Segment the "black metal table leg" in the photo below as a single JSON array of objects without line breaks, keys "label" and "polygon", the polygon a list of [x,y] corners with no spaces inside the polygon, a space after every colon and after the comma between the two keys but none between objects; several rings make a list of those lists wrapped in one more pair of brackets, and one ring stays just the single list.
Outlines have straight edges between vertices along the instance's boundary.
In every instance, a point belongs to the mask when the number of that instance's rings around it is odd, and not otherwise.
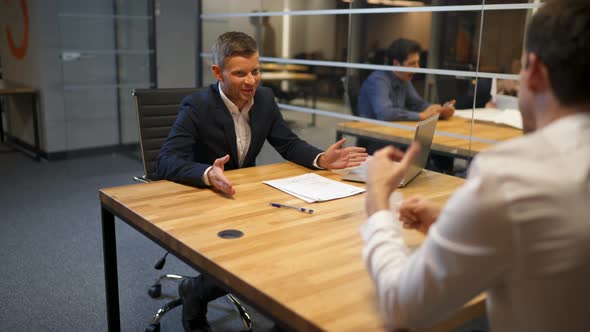
[{"label": "black metal table leg", "polygon": [[35,158],[36,162],[41,160],[41,153],[39,133],[38,116],[38,114],[37,93],[31,93],[33,118],[34,140]]},{"label": "black metal table leg", "polygon": [[[312,108],[315,110],[317,107],[317,80],[315,80],[313,81],[312,102]],[[316,123],[316,115],[314,112],[312,115],[312,119],[310,125],[311,127],[315,127]]]},{"label": "black metal table leg", "polygon": [[5,139],[4,137],[3,120],[3,105],[4,99],[3,101],[1,97],[0,99],[0,143],[4,143]]},{"label": "black metal table leg", "polygon": [[118,280],[116,244],[115,223],[115,219],[113,213],[101,206],[102,229],[103,249],[103,253],[105,273],[106,302],[108,329],[109,332],[120,331],[120,314],[119,303]]}]

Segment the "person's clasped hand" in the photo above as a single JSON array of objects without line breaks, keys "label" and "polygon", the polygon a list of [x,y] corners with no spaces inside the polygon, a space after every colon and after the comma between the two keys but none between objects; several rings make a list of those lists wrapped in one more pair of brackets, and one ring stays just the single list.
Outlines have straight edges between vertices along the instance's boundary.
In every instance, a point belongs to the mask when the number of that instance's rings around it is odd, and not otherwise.
[{"label": "person's clasped hand", "polygon": [[230,181],[225,177],[224,173],[224,166],[230,159],[229,154],[215,160],[207,176],[210,184],[215,188],[224,194],[232,196],[235,194],[235,189]]},{"label": "person's clasped hand", "polygon": [[425,234],[427,233],[430,227],[437,219],[440,213],[440,208],[438,205],[422,196],[417,195],[403,201],[399,210],[400,216],[400,220],[403,224],[405,228],[415,229]]},{"label": "person's clasped hand", "polygon": [[394,190],[398,187],[413,161],[417,156],[421,146],[415,141],[407,150],[405,154],[391,145],[379,150],[374,154],[372,159],[368,162],[368,166],[366,186],[367,190],[366,207],[369,216],[378,211],[389,209],[389,197]]},{"label": "person's clasped hand", "polygon": [[454,115],[455,109],[454,104],[455,106],[456,100],[452,100],[447,102],[443,105],[439,111],[440,120],[441,119],[445,120],[450,118]]},{"label": "person's clasped hand", "polygon": [[429,118],[434,115],[439,114],[440,114],[442,110],[442,106],[439,104],[434,104],[432,105],[431,105],[419,114],[419,118],[420,120],[424,120]]},{"label": "person's clasped hand", "polygon": [[346,142],[346,138],[343,138],[330,146],[320,157],[318,161],[318,166],[329,170],[360,166],[366,159],[368,155],[365,148],[361,147],[352,147],[342,148],[342,145]]}]

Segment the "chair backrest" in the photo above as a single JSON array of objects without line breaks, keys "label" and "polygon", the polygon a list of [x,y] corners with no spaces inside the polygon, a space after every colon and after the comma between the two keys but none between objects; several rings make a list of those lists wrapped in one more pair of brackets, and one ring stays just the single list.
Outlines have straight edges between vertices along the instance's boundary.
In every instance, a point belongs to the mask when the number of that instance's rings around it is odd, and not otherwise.
[{"label": "chair backrest", "polygon": [[361,83],[359,75],[348,75],[345,79],[345,89],[348,100],[351,110],[352,115],[358,116],[358,100],[360,92]]},{"label": "chair backrest", "polygon": [[133,94],[135,99],[138,123],[140,143],[144,169],[144,179],[152,181],[155,177],[155,163],[162,145],[166,139],[176,119],[180,104],[183,98],[199,90],[199,88],[167,88],[163,89],[134,89]]},{"label": "chair backrest", "polygon": [[[470,77],[462,77],[438,76],[436,79],[438,98],[438,102],[442,104],[447,101],[454,99],[456,100],[455,109],[469,109],[473,107],[473,102],[475,91],[475,80]],[[491,99],[490,92],[492,79],[486,78],[478,78],[477,83],[477,96],[475,102],[475,107],[478,108],[485,107],[485,104]]]}]

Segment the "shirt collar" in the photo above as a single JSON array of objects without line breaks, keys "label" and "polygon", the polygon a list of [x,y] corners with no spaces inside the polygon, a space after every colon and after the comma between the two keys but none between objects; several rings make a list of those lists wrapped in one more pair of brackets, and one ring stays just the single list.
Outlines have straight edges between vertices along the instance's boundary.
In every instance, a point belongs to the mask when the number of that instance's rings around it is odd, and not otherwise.
[{"label": "shirt collar", "polygon": [[[238,108],[224,93],[221,88],[220,81],[218,84],[218,90],[222,99],[224,103],[228,109],[232,114],[240,114],[240,112]],[[242,110],[245,114],[249,111],[252,106],[254,102],[254,98],[252,98],[244,107]]]},{"label": "shirt collar", "polygon": [[588,138],[588,132],[590,132],[590,112],[582,112],[565,116],[551,123],[538,131],[550,142],[561,150],[565,151],[579,148],[587,144]]},{"label": "shirt collar", "polygon": [[387,75],[390,77],[392,86],[395,87],[399,86],[403,86],[405,83],[405,82],[400,80],[392,71],[386,71]]}]

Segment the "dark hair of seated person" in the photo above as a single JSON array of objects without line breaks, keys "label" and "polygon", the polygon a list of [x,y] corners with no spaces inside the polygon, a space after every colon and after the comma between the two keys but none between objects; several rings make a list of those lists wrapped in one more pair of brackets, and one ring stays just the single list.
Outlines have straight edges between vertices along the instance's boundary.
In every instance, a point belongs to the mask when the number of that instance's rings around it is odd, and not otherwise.
[{"label": "dark hair of seated person", "polygon": [[401,38],[394,41],[390,46],[387,51],[387,56],[390,65],[395,59],[401,63],[405,61],[410,54],[423,52],[419,43],[415,41],[403,38]]}]

